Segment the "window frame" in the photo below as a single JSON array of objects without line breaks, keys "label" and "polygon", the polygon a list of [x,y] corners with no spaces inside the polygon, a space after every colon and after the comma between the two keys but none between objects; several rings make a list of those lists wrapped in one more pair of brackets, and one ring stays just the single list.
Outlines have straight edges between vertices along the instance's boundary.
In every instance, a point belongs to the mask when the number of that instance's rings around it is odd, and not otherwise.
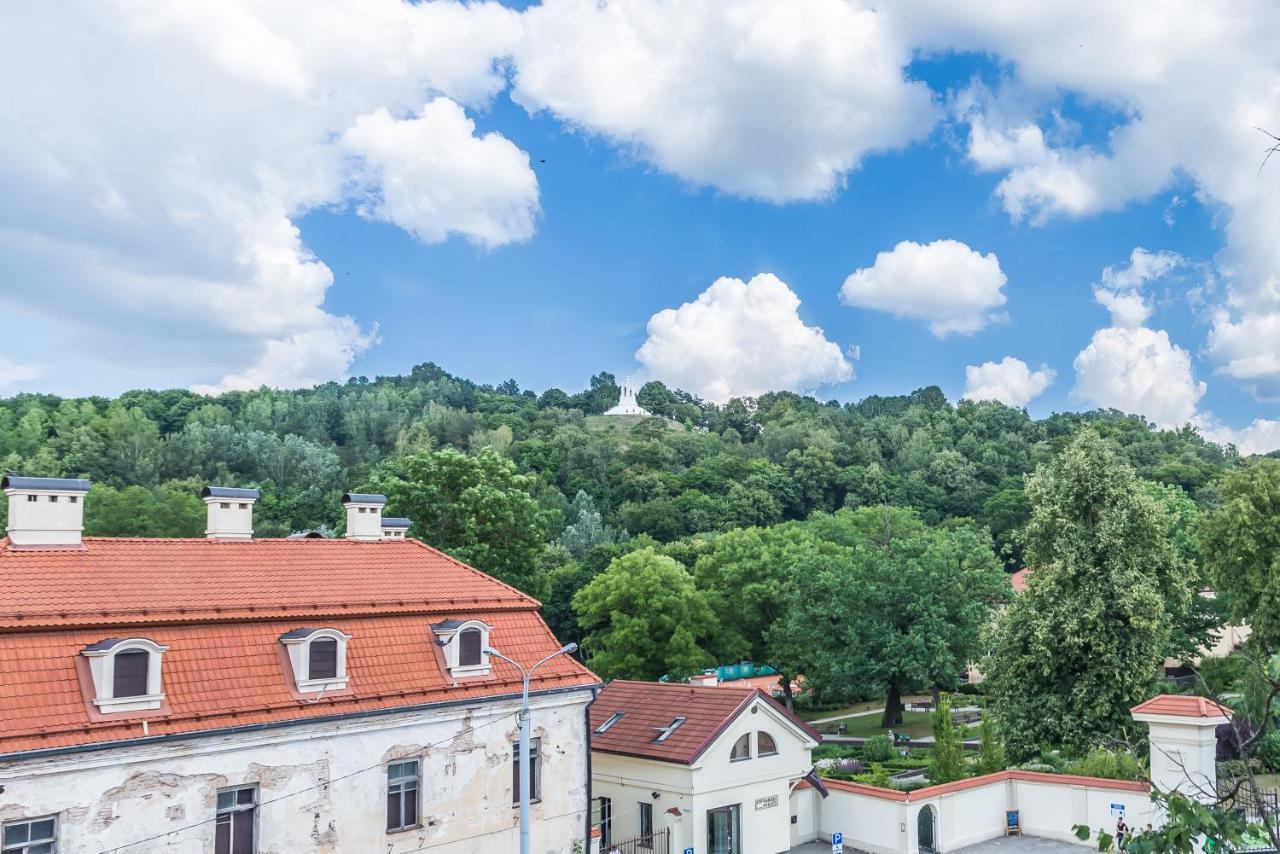
[{"label": "window frame", "polygon": [[[19,818],[0,822],[0,851],[4,854],[28,854],[34,845],[49,845],[49,853],[56,854],[58,847],[58,814],[54,814],[27,818]],[[10,829],[24,825],[28,826],[27,840],[20,842],[6,844],[4,840]],[[30,827],[46,821],[52,822],[52,835],[32,841]]]},{"label": "window frame", "polygon": [[[491,671],[490,656],[484,651],[491,646],[490,638],[493,627],[479,620],[469,619],[458,621],[450,621],[432,626],[432,630],[436,637],[437,644],[441,647],[449,675],[455,678],[479,676],[488,676]],[[478,630],[481,636],[481,658],[479,665],[464,665],[460,663],[461,642],[462,632],[473,629]]]},{"label": "window frame", "polygon": [[[778,747],[777,740],[770,732],[763,730],[756,731],[756,757],[760,758],[778,755],[780,751]],[[772,747],[769,751],[765,751],[761,745],[761,738],[768,740]]]},{"label": "window frame", "polygon": [[[295,689],[300,693],[318,693],[324,691],[341,690],[347,687],[349,680],[347,664],[348,644],[353,637],[335,628],[306,629],[306,634],[290,638],[287,633],[279,638],[288,653],[293,673]],[[331,640],[336,642],[336,658],[335,677],[312,677],[310,672],[311,660],[311,645],[318,640]]]},{"label": "window frame", "polygon": [[[214,836],[214,852],[218,854],[217,841],[217,828],[221,826],[223,817],[228,815],[228,823],[233,828],[230,832],[232,835],[227,854],[257,854],[259,841],[260,795],[259,785],[254,783],[218,788],[216,796],[215,805]],[[237,851],[234,847],[235,843],[234,834],[235,821],[233,816],[250,812],[251,830],[250,850],[246,852]],[[224,793],[234,795],[231,808],[223,809],[218,803]],[[239,792],[252,791],[252,802],[246,805],[240,803]]]},{"label": "window frame", "polygon": [[[388,807],[392,795],[399,795],[399,806],[400,824],[394,827],[390,825],[390,815],[388,811],[388,820],[387,833],[396,833],[422,828],[422,763],[420,758],[412,757],[402,759],[390,760],[387,765],[386,781]],[[393,779],[391,775],[393,767],[413,764],[414,769],[413,776]],[[408,802],[406,787],[411,786],[414,819],[413,823],[405,823],[405,803]]]},{"label": "window frame", "polygon": [[[109,642],[105,642],[82,649],[81,653],[88,661],[94,692],[93,705],[103,714],[158,710],[164,702],[162,656],[170,648],[146,638],[135,637]],[[144,694],[119,697],[115,696],[115,656],[127,652],[146,652],[149,656],[147,666],[147,689]]]},{"label": "window frame", "polygon": [[648,801],[638,801],[638,830],[637,847],[653,849],[654,824],[653,803]]},{"label": "window frame", "polygon": [[[529,755],[532,759],[533,770],[530,779],[530,804],[540,803],[542,791],[541,781],[542,761],[540,748],[541,744],[541,737],[530,737],[529,742]],[[520,764],[519,759],[519,739],[512,742],[512,780],[513,784],[512,803],[512,808],[518,808],[520,802],[519,783]]]},{"label": "window frame", "polygon": [[[729,761],[732,763],[748,761],[753,758],[752,749],[752,733],[748,732],[743,734],[735,740],[731,748]],[[737,755],[739,747],[745,745],[745,755]]]}]

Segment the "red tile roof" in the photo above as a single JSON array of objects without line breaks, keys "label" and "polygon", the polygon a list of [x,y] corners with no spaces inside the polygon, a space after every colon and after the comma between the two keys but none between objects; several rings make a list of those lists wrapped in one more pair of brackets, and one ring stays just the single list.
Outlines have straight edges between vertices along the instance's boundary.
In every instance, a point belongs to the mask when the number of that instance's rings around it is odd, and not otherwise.
[{"label": "red tile roof", "polygon": [[[151,737],[520,693],[520,678],[511,666],[495,660],[490,675],[451,682],[430,626],[448,618],[476,618],[493,626],[491,644],[522,663],[533,663],[559,647],[537,612],[537,601],[416,541],[282,540],[239,541],[85,538],[83,550],[11,550],[0,540],[0,730],[0,754],[141,737],[144,718]],[[81,648],[108,637],[146,637],[170,648],[161,661],[165,707],[155,712],[99,715],[85,694]],[[296,693],[278,636],[298,627],[334,627],[348,634],[348,688],[335,694],[303,698]],[[595,676],[571,658],[562,655],[540,669],[532,687],[539,690],[599,684]]]},{"label": "red tile roof", "polygon": [[1013,589],[1017,593],[1023,593],[1028,589],[1031,570],[1030,568],[1023,568],[1011,574],[1010,579]]},{"label": "red tile roof", "polygon": [[1225,716],[1230,717],[1232,713],[1230,709],[1211,700],[1198,696],[1176,695],[1158,695],[1132,708],[1131,714],[1146,714],[1198,718],[1218,717]]},{"label": "red tile roof", "polygon": [[[592,750],[686,764],[692,764],[731,722],[758,697],[771,706],[819,743],[822,738],[814,729],[791,713],[758,688],[736,688],[728,685],[702,686],[674,683],[658,683],[615,680],[607,685],[591,706]],[[653,742],[660,730],[670,725],[678,715],[687,719],[662,743]],[[617,711],[624,715],[603,733],[594,732]]]}]

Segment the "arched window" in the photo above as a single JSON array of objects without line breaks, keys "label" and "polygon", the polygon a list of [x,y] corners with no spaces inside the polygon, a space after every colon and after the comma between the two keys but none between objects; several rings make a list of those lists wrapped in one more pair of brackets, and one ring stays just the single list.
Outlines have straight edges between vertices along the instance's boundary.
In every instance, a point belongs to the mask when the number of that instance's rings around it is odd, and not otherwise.
[{"label": "arched window", "polygon": [[161,657],[169,649],[146,638],[117,639],[113,638],[95,643],[82,649],[80,653],[87,658],[94,689],[94,704],[103,713],[147,711],[159,709],[164,699],[161,675]]},{"label": "arched window", "polygon": [[776,742],[772,735],[764,731],[759,731],[757,734],[757,756],[761,757],[775,755],[778,753]]},{"label": "arched window", "polygon": [[288,652],[296,689],[301,694],[346,689],[348,680],[346,660],[347,645],[352,637],[334,628],[297,628],[280,636],[280,640]]},{"label": "arched window", "polygon": [[730,761],[733,762],[748,760],[751,758],[750,733],[744,733],[734,744],[731,752]]},{"label": "arched window", "polygon": [[477,667],[483,664],[482,644],[483,639],[481,630],[477,628],[466,628],[459,633],[459,657],[458,662],[460,667]]}]

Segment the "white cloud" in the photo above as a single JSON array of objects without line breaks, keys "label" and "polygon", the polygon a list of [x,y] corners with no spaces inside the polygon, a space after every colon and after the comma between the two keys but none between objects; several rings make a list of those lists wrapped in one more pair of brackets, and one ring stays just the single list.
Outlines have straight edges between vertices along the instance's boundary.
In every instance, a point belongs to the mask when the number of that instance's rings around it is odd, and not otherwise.
[{"label": "white cloud", "polygon": [[362,214],[395,224],[428,243],[441,242],[453,231],[487,248],[532,237],[538,205],[538,186],[527,154],[496,132],[476,137],[474,124],[460,105],[442,96],[428,103],[416,118],[395,119],[384,107],[358,118],[343,138],[348,149],[362,158],[361,180],[369,187],[370,199],[360,209]]},{"label": "white cloud", "polygon": [[1007,301],[1002,289],[1007,280],[994,253],[982,254],[955,240],[944,239],[925,244],[902,240],[892,251],[878,253],[873,266],[855,271],[842,283],[841,298],[849,305],[886,311],[901,316],[926,320],[934,336],[943,337],[951,333],[972,334],[1004,315],[996,310]]},{"label": "white cloud", "polygon": [[824,197],[835,191],[868,152],[900,147],[927,134],[937,117],[928,87],[903,76],[912,54],[875,12],[844,0],[772,0],[653,2],[649,0],[547,0],[525,13],[526,36],[516,52],[515,98],[529,110],[548,110],[574,127],[609,138],[666,172],[732,193],[776,202]]},{"label": "white cloud", "polygon": [[1209,414],[1195,423],[1199,431],[1207,440],[1221,444],[1234,444],[1243,455],[1264,454],[1280,449],[1280,420],[1255,419],[1242,429],[1235,429],[1228,427]]},{"label": "white cloud", "polygon": [[1042,393],[1054,380],[1056,373],[1053,369],[1043,365],[1033,372],[1026,363],[1016,358],[1007,356],[999,362],[985,362],[978,366],[970,365],[965,368],[966,385],[963,397],[972,400],[994,400],[1013,407],[1021,407]]},{"label": "white cloud", "polygon": [[[1052,216],[1083,216],[1118,208],[1189,179],[1198,198],[1211,204],[1226,227],[1227,247],[1216,259],[1229,288],[1207,350],[1220,371],[1261,395],[1280,395],[1280,336],[1252,337],[1252,330],[1273,329],[1272,315],[1280,311],[1280,241],[1275,241],[1275,223],[1280,220],[1280,171],[1273,162],[1258,174],[1266,139],[1256,127],[1275,129],[1280,111],[1280,55],[1274,48],[1280,32],[1280,5],[1259,0],[1112,3],[1107,0],[1050,0],[1033,4],[1004,0],[976,4],[962,0],[902,0],[882,7],[888,27],[919,51],[972,50],[998,56],[1010,70],[997,97],[959,99],[964,119],[970,121],[969,155],[978,168],[1005,172],[995,194],[1011,217],[1041,222]],[[1110,109],[1117,118],[1106,138],[1087,145],[1065,133],[1048,140],[1045,114],[1067,92],[1077,104]]]},{"label": "white cloud", "polygon": [[[301,1],[174,4],[150,0],[109,0],[71,5],[28,4],[8,15],[0,34],[0,74],[24,84],[0,90],[6,129],[0,133],[0,178],[6,198],[0,213],[0,260],[6,271],[5,309],[33,320],[16,334],[34,341],[67,331],[50,379],[73,391],[102,390],[93,377],[137,385],[172,381],[177,365],[183,381],[218,387],[302,383],[345,377],[353,357],[372,343],[368,320],[335,315],[324,307],[333,274],[303,244],[294,221],[309,210],[355,202],[429,240],[454,232],[485,246],[528,236],[537,194],[515,165],[515,147],[495,135],[476,135],[453,101],[480,106],[507,84],[495,63],[520,35],[519,14],[492,3],[339,0],[319,6]],[[401,194],[420,193],[438,159],[451,157],[456,170],[417,208]],[[410,139],[422,143],[409,157],[387,160]],[[380,116],[409,117],[378,129]],[[364,157],[353,156],[346,133]]]},{"label": "white cloud", "polygon": [[1124,267],[1106,266],[1103,271],[1100,284],[1094,286],[1094,298],[1111,313],[1113,326],[1133,329],[1142,326],[1149,318],[1152,312],[1151,302],[1141,289],[1150,282],[1160,279],[1186,261],[1180,255],[1168,251],[1150,252],[1140,247],[1132,250],[1129,264]]},{"label": "white cloud", "polygon": [[0,388],[7,388],[24,383],[40,377],[46,372],[42,366],[19,363],[4,355],[0,355]]},{"label": "white cloud", "polygon": [[1185,350],[1172,343],[1166,331],[1144,328],[1124,328],[1110,327],[1097,331],[1088,346],[1078,354],[1073,363],[1076,373],[1076,383],[1071,393],[1073,398],[1093,405],[1141,414],[1162,428],[1177,428],[1196,419],[1198,401],[1206,390],[1205,384],[1194,379],[1190,356]]},{"label": "white cloud", "polygon": [[770,273],[761,273],[746,282],[729,276],[718,279],[693,302],[654,314],[647,323],[648,338],[635,354],[650,376],[720,403],[734,397],[755,396],[773,390],[803,390],[851,379],[854,366],[837,344],[827,339],[820,328],[806,325],[799,315],[800,300],[787,284]]}]

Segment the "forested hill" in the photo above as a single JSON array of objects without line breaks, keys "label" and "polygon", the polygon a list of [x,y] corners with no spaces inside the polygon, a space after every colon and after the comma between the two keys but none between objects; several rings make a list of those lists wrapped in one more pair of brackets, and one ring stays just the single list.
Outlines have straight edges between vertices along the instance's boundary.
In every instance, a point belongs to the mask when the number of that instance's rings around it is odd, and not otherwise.
[{"label": "forested hill", "polygon": [[[1087,421],[1120,447],[1142,477],[1181,487],[1200,504],[1212,500],[1214,477],[1236,463],[1236,452],[1207,443],[1192,431],[1156,431],[1140,418],[1113,412],[1055,415],[1037,422],[1020,410],[993,403],[949,403],[937,387],[845,405],[784,392],[717,406],[653,382],[642,387],[639,402],[666,419],[599,418],[619,397],[613,376],[599,373],[584,391],[521,391],[513,380],[496,387],[473,384],[426,363],[406,375],[326,384],[309,390],[234,392],[211,398],[180,390],[131,391],[115,399],[22,395],[0,401],[0,452],[4,469],[28,475],[89,477],[95,485],[86,507],[87,534],[200,536],[205,520],[195,491],[203,484],[258,486],[264,491],[254,515],[261,536],[283,536],[299,530],[334,530],[342,523],[338,496],[346,489],[383,486],[394,499],[388,511],[417,517],[415,533],[512,580],[526,580],[550,550],[579,559],[592,548],[630,536],[670,543],[690,535],[805,518],[814,511],[884,502],[917,509],[927,524],[967,516],[988,528],[1000,546],[1028,512],[1021,479]],[[403,492],[404,481],[430,482],[430,494]],[[533,500],[517,507],[505,502],[515,493]]]}]

